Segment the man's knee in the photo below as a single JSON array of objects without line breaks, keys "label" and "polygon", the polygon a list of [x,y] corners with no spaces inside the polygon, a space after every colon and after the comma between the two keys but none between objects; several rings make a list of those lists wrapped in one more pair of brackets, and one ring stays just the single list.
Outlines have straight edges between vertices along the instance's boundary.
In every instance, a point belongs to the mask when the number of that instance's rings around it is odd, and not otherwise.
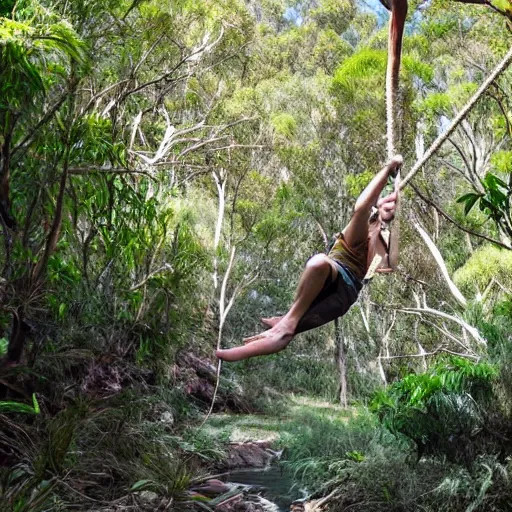
[{"label": "man's knee", "polygon": [[306,264],[307,268],[312,268],[320,270],[321,269],[329,269],[331,266],[330,261],[327,255],[323,254],[320,253],[315,255],[308,260]]}]

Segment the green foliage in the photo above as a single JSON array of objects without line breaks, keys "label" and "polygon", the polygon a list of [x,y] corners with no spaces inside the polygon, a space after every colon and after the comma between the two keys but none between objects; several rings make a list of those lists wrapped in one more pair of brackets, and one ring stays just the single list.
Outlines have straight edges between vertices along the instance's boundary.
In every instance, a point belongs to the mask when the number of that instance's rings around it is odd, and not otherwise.
[{"label": "green foliage", "polygon": [[[219,459],[223,454],[220,444],[198,432],[191,430],[183,435],[172,421],[182,417],[180,410],[184,399],[176,393],[162,388],[149,395],[133,390],[100,405],[82,402],[68,408],[53,418],[27,427],[28,431],[16,429],[10,437],[11,450],[23,454],[23,463],[0,474],[0,504],[3,510],[47,510],[51,503],[57,500],[56,475],[73,476],[66,500],[72,503],[76,498],[74,484],[87,476],[89,484],[83,489],[91,499],[107,501],[136,490],[149,489],[170,497],[180,497],[188,485],[199,460],[211,462]],[[0,445],[8,440],[0,435]],[[110,483],[105,487],[105,478]],[[6,425],[3,419],[2,429]],[[27,444],[27,435],[31,441]]]},{"label": "green foliage", "polygon": [[4,356],[7,352],[8,346],[8,340],[5,338],[0,338],[0,358]]},{"label": "green foliage", "polygon": [[16,0],[5,0],[0,7],[0,16],[5,17],[11,17],[13,8],[17,2]]},{"label": "green foliage", "polygon": [[338,92],[342,93],[348,99],[352,98],[358,89],[360,89],[364,80],[371,78],[378,77],[379,82],[383,83],[386,66],[387,58],[386,52],[378,50],[369,49],[365,49],[346,59],[336,70],[333,79],[333,89]]},{"label": "green foliage", "polygon": [[268,389],[278,389],[285,393],[305,394],[329,400],[336,400],[338,384],[336,378],[334,364],[330,361],[321,361],[303,357],[297,357],[292,354],[283,354],[271,357],[267,362],[259,361],[243,363],[244,384],[249,390],[259,385],[263,382]]},{"label": "green foliage", "polygon": [[475,293],[483,293],[493,278],[506,286],[512,285],[512,252],[504,249],[489,245],[484,245],[476,250],[470,257],[464,265],[455,272],[453,278],[455,283],[463,290]]},{"label": "green foliage", "polygon": [[0,401],[0,413],[16,413],[35,414],[39,414],[40,410],[38,402],[35,393],[32,396],[32,405],[28,405],[23,403],[11,401]]},{"label": "green foliage", "polygon": [[416,56],[405,55],[403,59],[403,68],[408,75],[413,76],[420,80],[426,85],[432,82],[434,75],[434,68],[430,65],[417,58]]},{"label": "green foliage", "polygon": [[457,199],[457,203],[464,203],[464,212],[467,216],[476,203],[480,210],[487,216],[494,221],[494,223],[510,236],[512,235],[511,216],[512,210],[510,204],[510,199],[512,195],[512,187],[510,181],[508,183],[489,171],[481,181],[484,192],[473,192],[467,193]]},{"label": "green foliage", "polygon": [[322,0],[319,4],[318,8],[313,10],[311,14],[312,18],[316,20],[320,27],[324,28],[325,27],[333,30],[338,34],[340,34],[349,28],[350,22],[354,16],[354,4],[348,0]]},{"label": "green foliage", "polygon": [[437,18],[430,20],[426,20],[424,21],[422,29],[428,39],[429,38],[439,39],[444,37],[452,33],[456,28],[457,24],[457,20],[455,16],[448,16],[443,19]]},{"label": "green foliage", "polygon": [[[362,85],[370,80],[384,88],[384,84],[385,72],[387,64],[387,52],[368,48],[361,50],[343,61],[343,62],[336,70],[333,79],[333,87],[334,91],[345,95],[346,99],[350,99],[354,97],[358,89],[361,89]],[[419,60],[411,55],[405,55],[403,58],[402,72],[410,76],[414,76],[426,83],[432,82],[434,72],[431,66]]]},{"label": "green foliage", "polygon": [[512,151],[496,151],[491,157],[491,164],[494,169],[499,173],[506,175],[512,173]]},{"label": "green foliage", "polygon": [[452,106],[452,101],[449,95],[445,93],[431,93],[423,100],[419,106],[419,110],[429,116],[436,116],[444,114],[449,114]]},{"label": "green foliage", "polygon": [[295,477],[319,494],[333,493],[330,503],[331,510],[342,510],[347,507],[362,512],[368,511],[368,503],[372,503],[372,511],[383,512],[393,510],[461,511],[472,510],[506,510],[506,504],[511,492],[509,481],[511,469],[509,462],[500,461],[494,456],[478,456],[470,467],[465,468],[431,458],[424,458],[419,464],[412,460],[408,446],[377,423],[368,412],[360,409],[352,410],[352,418],[348,419],[333,408],[323,410],[317,409],[296,413],[291,424],[286,425],[280,441],[286,448],[284,465],[294,471]]},{"label": "green foliage", "polygon": [[287,138],[291,138],[295,134],[297,126],[296,120],[292,115],[285,113],[281,113],[279,114],[273,114],[271,121],[273,126],[276,133],[283,136]]},{"label": "green foliage", "polygon": [[23,104],[31,100],[33,95],[44,91],[45,87],[44,79],[42,74],[46,67],[51,67],[63,58],[67,58],[76,63],[83,63],[84,59],[82,43],[70,24],[64,21],[54,21],[36,1],[35,8],[41,16],[30,17],[27,21],[12,20],[5,18],[0,18],[0,65],[5,71],[0,78],[0,90],[6,104],[0,106],[0,110],[8,108],[21,108]]},{"label": "green foliage", "polygon": [[509,19],[512,15],[512,10],[510,4],[507,0],[493,0],[491,3],[493,6],[503,13],[505,13]]},{"label": "green foliage", "polygon": [[223,105],[223,108],[228,119],[236,119],[241,116],[254,114],[259,108],[259,104],[260,100],[258,92],[254,89],[250,87],[241,87],[236,89],[231,97],[226,99]]},{"label": "green foliage", "polygon": [[345,177],[345,186],[347,187],[347,191],[350,196],[357,198],[359,195],[368,184],[371,180],[374,175],[374,173],[370,171],[364,171],[363,173],[355,175],[356,174],[350,174]]},{"label": "green foliage", "polygon": [[371,405],[372,411],[376,413],[383,425],[396,435],[402,435],[415,442],[420,455],[424,453],[437,453],[445,455],[452,460],[472,461],[475,455],[467,444],[477,442],[479,433],[486,423],[486,411],[494,397],[493,384],[498,374],[496,368],[485,363],[475,363],[456,357],[452,357],[433,366],[426,373],[408,375],[385,390],[377,393]]},{"label": "green foliage", "polygon": [[280,441],[286,448],[284,455],[286,461],[285,465],[290,467],[301,480],[311,485],[330,487],[333,478],[342,478],[343,474],[348,472],[351,466],[374,456],[376,451],[380,451],[388,443],[396,449],[399,445],[392,437],[379,429],[372,417],[363,411],[358,411],[357,415],[351,419],[341,416],[336,411],[305,411],[294,419],[294,427],[289,427],[289,431],[294,434],[283,434]]}]

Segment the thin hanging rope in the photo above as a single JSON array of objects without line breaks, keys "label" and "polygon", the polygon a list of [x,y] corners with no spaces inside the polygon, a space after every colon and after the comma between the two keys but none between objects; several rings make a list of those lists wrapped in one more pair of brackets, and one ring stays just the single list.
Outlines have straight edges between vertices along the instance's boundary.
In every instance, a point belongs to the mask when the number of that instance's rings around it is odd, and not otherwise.
[{"label": "thin hanging rope", "polygon": [[[203,427],[210,417],[213,411],[220,383],[221,372],[222,368],[222,360],[219,359],[217,364],[216,379],[216,383],[210,406],[208,411],[198,428],[199,430]],[[218,345],[219,349],[220,347],[219,343]]]},{"label": "thin hanging rope", "polygon": [[[221,349],[222,336],[224,323],[233,303],[235,295],[234,294],[226,307],[226,292],[227,284],[234,262],[236,250],[236,246],[232,245],[229,263],[223,278],[220,292],[219,303],[219,313],[220,317],[218,330],[217,345],[217,350]],[[204,419],[198,428],[201,429],[210,417],[213,411],[219,388],[222,366],[222,361],[220,358],[217,363],[216,380],[214,391],[209,409]]]},{"label": "thin hanging rope", "polygon": [[417,161],[408,174],[404,177],[399,186],[400,191],[428,161],[437,151],[464,119],[480,98],[494,82],[508,67],[512,61],[512,45],[506,55],[473,96],[455,118],[445,132],[438,136],[436,139],[425,153],[422,158]]}]

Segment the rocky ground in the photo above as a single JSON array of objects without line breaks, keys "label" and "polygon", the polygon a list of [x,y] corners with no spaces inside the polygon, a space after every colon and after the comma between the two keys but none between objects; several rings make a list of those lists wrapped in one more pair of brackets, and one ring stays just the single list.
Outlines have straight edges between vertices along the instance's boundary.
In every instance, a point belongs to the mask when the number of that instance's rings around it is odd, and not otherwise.
[{"label": "rocky ground", "polygon": [[[221,381],[214,414],[202,428],[212,438],[228,440],[226,456],[216,468],[215,474],[194,482],[189,489],[186,503],[189,510],[217,512],[281,512],[283,508],[268,500],[265,479],[282,479],[278,472],[272,472],[272,467],[276,465],[286,445],[286,437],[294,435],[293,429],[294,421],[304,410],[313,411],[337,418],[350,417],[352,413],[330,403],[299,396],[290,396],[285,408],[279,407],[279,411],[274,415],[243,414],[248,409],[243,392],[235,387],[231,381]],[[188,352],[184,352],[178,358],[174,373],[176,382],[190,396],[207,406],[211,401],[216,380],[216,366],[210,361]],[[320,512],[324,506],[322,500],[301,499],[291,504],[289,510],[296,512]],[[243,476],[251,483],[241,483],[229,480],[239,471],[250,473]],[[154,510],[159,510],[157,502],[153,502]],[[251,478],[250,470],[254,470],[254,482]],[[267,473],[267,477],[262,478],[263,472]],[[281,482],[285,488],[287,482]],[[146,498],[152,497],[146,494]]]}]

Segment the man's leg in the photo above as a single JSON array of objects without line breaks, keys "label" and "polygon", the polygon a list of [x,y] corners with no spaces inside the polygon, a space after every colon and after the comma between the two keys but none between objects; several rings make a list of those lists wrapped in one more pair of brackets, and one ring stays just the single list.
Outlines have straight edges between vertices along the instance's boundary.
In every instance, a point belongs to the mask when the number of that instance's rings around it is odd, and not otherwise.
[{"label": "man's leg", "polygon": [[[218,358],[228,361],[236,361],[255,356],[272,354],[284,349],[293,338],[298,323],[320,292],[330,272],[334,279],[338,273],[335,265],[325,254],[319,254],[309,260],[298,287],[296,300],[286,315],[269,330],[244,340],[247,345],[215,352]],[[368,235],[368,221],[372,206],[376,204],[382,190],[387,182],[389,175],[395,172],[402,164],[402,158],[399,154],[391,160],[372,180],[359,197],[356,203],[353,216],[343,233],[348,246],[355,246],[365,241]]]},{"label": "man's leg", "polygon": [[271,354],[284,349],[289,344],[293,337],[298,323],[322,289],[327,279],[336,279],[337,271],[335,264],[324,254],[319,254],[308,260],[297,289],[295,301],[286,315],[275,325],[269,330],[244,340],[246,345],[230,349],[217,351],[216,355],[221,359],[229,361],[235,361],[255,356]]},{"label": "man's leg", "polygon": [[[390,221],[394,210],[397,197],[396,192],[379,201],[379,197],[388,180],[390,174],[394,175],[403,162],[401,155],[397,155],[386,164],[386,165],[371,181],[361,194],[357,200],[354,209],[354,214],[343,232],[346,241],[348,245],[353,247],[365,241],[368,236],[368,222],[371,212],[373,206],[378,205],[382,220]],[[283,320],[285,316],[281,317],[261,318],[262,323],[268,327],[273,328]],[[255,337],[246,339],[246,344],[255,340]]]}]

